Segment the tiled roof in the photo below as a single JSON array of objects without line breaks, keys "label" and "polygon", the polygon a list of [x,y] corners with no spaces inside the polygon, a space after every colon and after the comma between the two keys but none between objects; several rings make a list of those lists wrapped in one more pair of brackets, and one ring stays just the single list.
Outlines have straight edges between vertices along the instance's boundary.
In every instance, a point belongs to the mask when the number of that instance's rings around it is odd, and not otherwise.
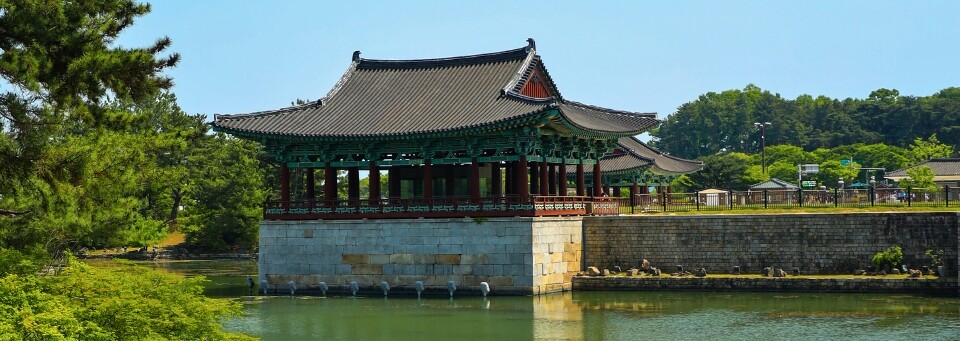
[{"label": "tiled roof", "polygon": [[[323,99],[303,105],[268,111],[235,115],[216,115],[213,124],[215,130],[289,136],[339,137],[391,136],[460,130],[485,126],[557,109],[569,123],[587,131],[624,134],[641,132],[658,122],[653,114],[642,114],[611,110],[563,100],[543,67],[531,41],[528,47],[494,53],[448,58],[416,60],[382,60],[362,59],[356,51],[353,62],[341,79]],[[516,91],[536,66],[545,77],[554,97],[540,99],[523,96]]]},{"label": "tiled roof", "polygon": [[[618,147],[623,152],[608,154],[600,161],[601,172],[612,172],[630,170],[653,165],[660,173],[675,174],[685,174],[695,172],[702,168],[702,162],[694,160],[687,160],[666,155],[633,137],[623,137],[618,140]],[[584,171],[591,172],[593,168],[589,168]],[[568,174],[575,171],[568,170]]]},{"label": "tiled roof", "polygon": [[770,180],[764,181],[750,186],[750,189],[797,189],[798,187],[791,183],[775,178],[771,178]]},{"label": "tiled roof", "polygon": [[620,147],[635,154],[640,157],[654,160],[654,166],[666,173],[681,174],[693,173],[701,169],[703,165],[702,161],[684,159],[667,155],[640,141],[634,137],[625,137],[618,140]]},{"label": "tiled roof", "polygon": [[907,174],[907,170],[922,166],[926,166],[930,168],[936,176],[940,177],[945,176],[956,176],[960,175],[960,159],[954,158],[933,158],[917,165],[901,169],[887,173],[885,176],[889,178],[900,177],[910,177]]}]

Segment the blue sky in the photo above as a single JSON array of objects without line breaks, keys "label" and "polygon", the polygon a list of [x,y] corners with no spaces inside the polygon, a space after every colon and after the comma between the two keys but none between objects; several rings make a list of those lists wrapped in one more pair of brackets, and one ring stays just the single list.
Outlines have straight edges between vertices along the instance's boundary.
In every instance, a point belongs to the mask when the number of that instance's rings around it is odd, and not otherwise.
[{"label": "blue sky", "polygon": [[295,99],[322,98],[348,67],[353,50],[361,50],[363,58],[382,59],[432,58],[492,52],[522,47],[529,36],[536,39],[538,51],[565,98],[617,109],[658,113],[661,119],[704,92],[740,89],[751,83],[791,99],[802,94],[863,98],[877,88],[896,88],[904,95],[928,95],[946,87],[960,85],[960,1],[612,1],[608,2],[538,1],[306,1],[152,1],[153,11],[124,33],[118,43],[125,46],[144,46],[164,35],[173,40],[172,50],[182,54],[181,65],[167,73],[174,78],[180,106],[188,113],[241,113],[286,107]]}]

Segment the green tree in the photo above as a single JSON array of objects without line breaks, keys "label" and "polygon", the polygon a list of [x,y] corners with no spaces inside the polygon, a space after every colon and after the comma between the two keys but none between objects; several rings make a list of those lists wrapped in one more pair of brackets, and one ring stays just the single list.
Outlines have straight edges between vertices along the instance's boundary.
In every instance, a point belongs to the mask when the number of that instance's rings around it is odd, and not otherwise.
[{"label": "green tree", "polygon": [[703,158],[704,165],[703,169],[695,173],[689,175],[691,181],[691,185],[697,189],[715,188],[722,189],[746,189],[750,184],[744,176],[747,169],[750,165],[750,156],[742,153],[728,153],[724,154],[713,155]]},{"label": "green tree", "polygon": [[945,158],[950,157],[953,153],[953,147],[942,143],[938,140],[935,133],[926,139],[916,137],[910,147],[911,161],[915,164],[934,158]]},{"label": "green tree", "polygon": [[815,176],[821,183],[829,187],[833,187],[838,186],[838,181],[842,179],[844,182],[844,186],[849,186],[857,179],[859,164],[852,162],[844,167],[839,160],[828,160],[820,164],[819,173]]},{"label": "green tree", "polygon": [[75,2],[6,0],[0,3],[0,71],[5,81],[0,86],[0,213],[0,246],[23,250],[39,244],[46,245],[51,253],[98,234],[100,229],[154,229],[151,222],[128,217],[138,204],[117,194],[128,189],[125,185],[109,188],[113,181],[127,182],[132,176],[127,173],[144,160],[136,143],[114,133],[130,126],[131,114],[111,110],[106,103],[112,99],[139,102],[172,85],[171,80],[162,75],[163,70],[176,64],[179,58],[177,54],[159,57],[171,42],[165,37],[147,48],[129,48],[114,46],[115,38],[136,19],[149,11],[149,6],[126,0]]},{"label": "green tree", "polygon": [[262,204],[267,193],[263,188],[263,171],[260,167],[260,159],[263,154],[262,148],[256,143],[229,137],[223,134],[215,134],[210,137],[199,151],[187,159],[192,171],[188,194],[189,198],[185,206],[187,218],[182,226],[189,243],[209,250],[224,251],[237,247],[244,249],[251,249],[257,246],[259,222],[262,218]]},{"label": "green tree", "polygon": [[[908,178],[904,179],[905,185],[916,189],[920,189],[930,191],[936,191],[937,187],[934,181],[935,173],[927,166],[912,167],[906,171]],[[904,184],[900,185],[904,187]]]}]

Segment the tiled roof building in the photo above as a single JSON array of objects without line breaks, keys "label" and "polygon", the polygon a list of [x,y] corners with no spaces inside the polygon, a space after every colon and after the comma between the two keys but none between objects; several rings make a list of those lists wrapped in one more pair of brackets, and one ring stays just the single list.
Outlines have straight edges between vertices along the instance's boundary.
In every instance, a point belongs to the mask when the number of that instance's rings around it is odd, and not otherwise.
[{"label": "tiled roof building", "polygon": [[[215,115],[214,130],[263,143],[269,155],[281,165],[281,199],[268,205],[267,218],[324,218],[336,215],[409,217],[481,215],[492,210],[504,215],[581,214],[581,209],[547,211],[541,203],[553,196],[566,196],[567,185],[576,185],[579,197],[601,194],[600,186],[586,193],[586,181],[569,181],[561,173],[589,173],[599,183],[607,163],[621,171],[650,169],[667,174],[677,174],[698,170],[699,163],[667,157],[632,138],[659,123],[654,114],[609,109],[565,99],[554,84],[531,39],[526,47],[500,52],[448,58],[413,60],[379,60],[362,58],[357,50],[348,69],[326,96],[316,101],[281,109],[237,115]],[[336,171],[347,170],[350,191],[347,198],[336,197]],[[359,198],[358,171],[371,171],[369,198]],[[316,199],[313,176],[318,168],[326,170],[322,200]],[[604,158],[608,153],[624,147],[632,159],[614,166],[618,157]],[[390,187],[385,192],[379,189],[379,173],[386,170]],[[304,187],[303,193],[290,193],[291,181]]]}]

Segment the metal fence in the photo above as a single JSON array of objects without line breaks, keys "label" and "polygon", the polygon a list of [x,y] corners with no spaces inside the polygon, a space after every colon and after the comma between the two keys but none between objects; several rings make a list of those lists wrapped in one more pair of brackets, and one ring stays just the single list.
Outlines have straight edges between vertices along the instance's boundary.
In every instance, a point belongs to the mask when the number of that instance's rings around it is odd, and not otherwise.
[{"label": "metal fence", "polygon": [[943,207],[960,206],[960,190],[947,186],[934,189],[892,188],[843,189],[823,190],[765,190],[713,192],[640,194],[632,198],[620,198],[620,213],[706,211],[748,209],[817,208],[838,207]]}]

